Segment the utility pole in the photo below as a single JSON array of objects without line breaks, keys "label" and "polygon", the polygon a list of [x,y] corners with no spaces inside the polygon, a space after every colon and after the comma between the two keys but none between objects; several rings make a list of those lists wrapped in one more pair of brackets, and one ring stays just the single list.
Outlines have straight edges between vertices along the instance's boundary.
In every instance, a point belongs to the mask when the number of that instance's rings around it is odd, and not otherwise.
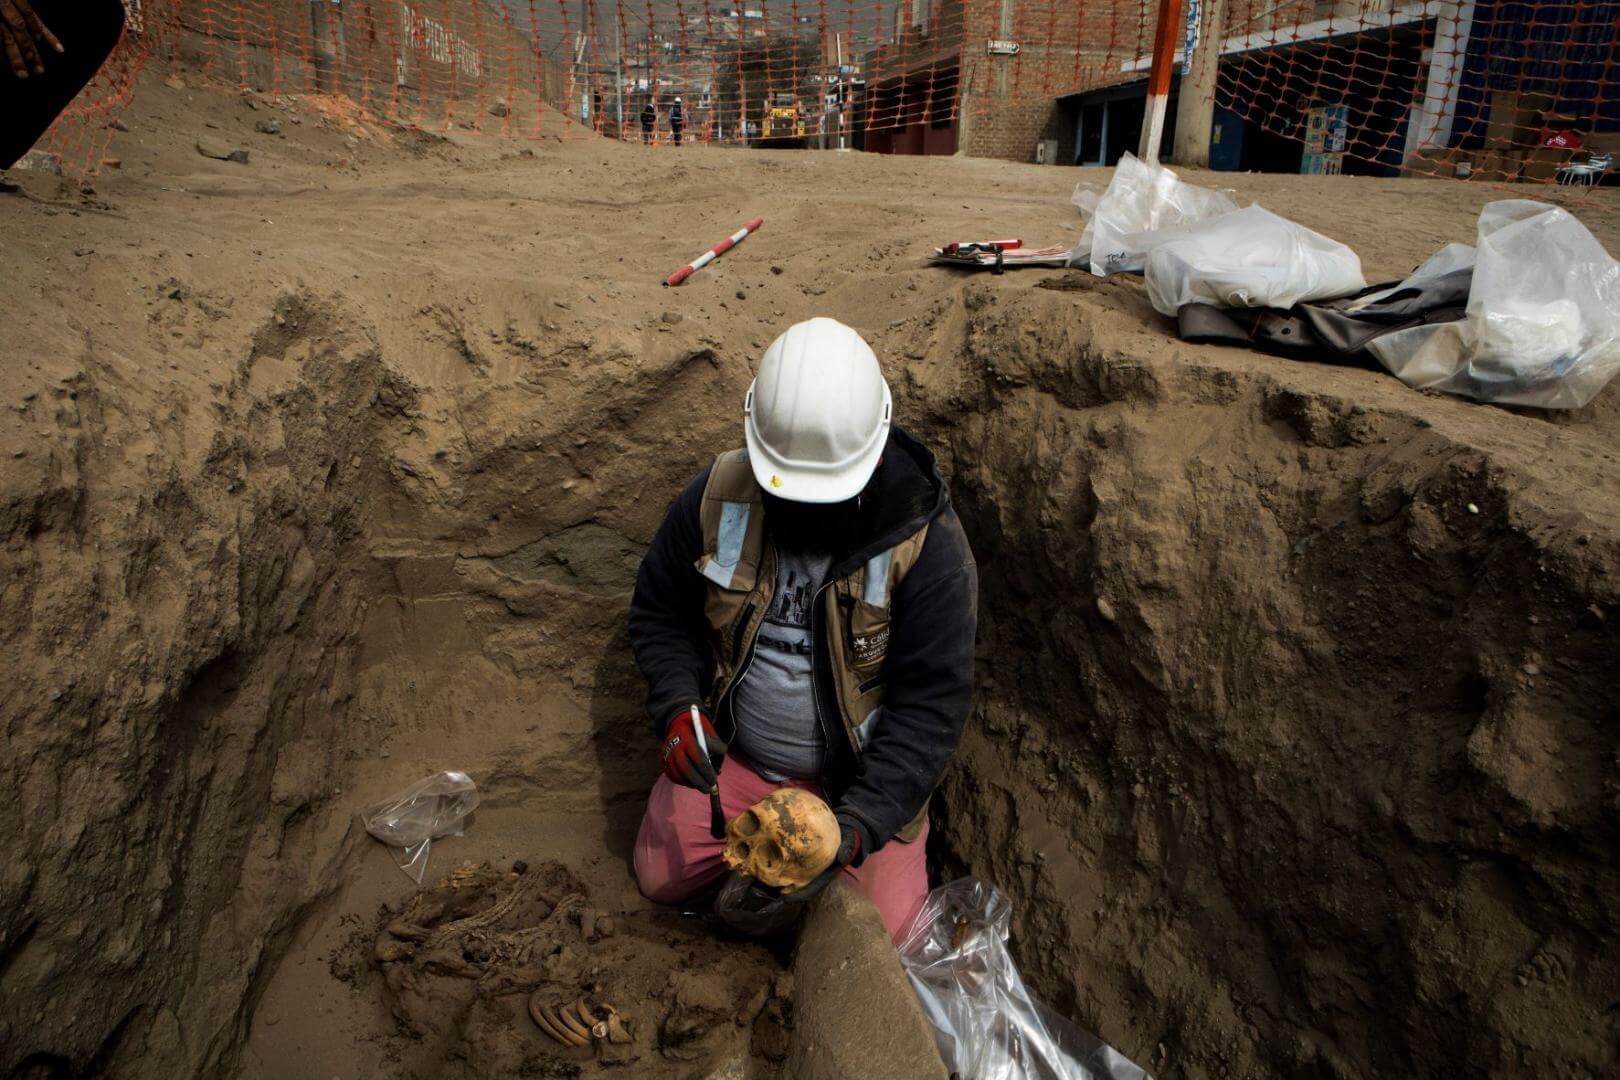
[{"label": "utility pole", "polygon": [[618,138],[623,141],[624,105],[624,99],[623,95],[624,85],[622,46],[623,14],[621,10],[615,23],[616,37],[615,71],[616,85],[616,103]]},{"label": "utility pole", "polygon": [[838,113],[836,137],[836,148],[841,150],[846,148],[845,130],[849,122],[848,110],[849,106],[849,91],[844,70],[842,32],[834,32],[834,61],[838,79],[836,95],[838,103]]},{"label": "utility pole", "polygon": [[1186,0],[1198,4],[1198,35],[1180,85],[1173,155],[1174,162],[1183,166],[1205,168],[1209,166],[1216,84],[1223,31],[1225,0]]},{"label": "utility pole", "polygon": [[746,37],[746,0],[738,0],[739,6],[735,11],[738,23],[739,39],[739,60],[738,64],[740,101],[739,108],[739,128],[740,144],[745,147],[749,145],[747,139],[747,71],[744,64],[747,50]]},{"label": "utility pole", "polygon": [[1138,156],[1143,161],[1152,164],[1158,163],[1176,47],[1184,30],[1182,15],[1182,0],[1159,0],[1152,58]]}]

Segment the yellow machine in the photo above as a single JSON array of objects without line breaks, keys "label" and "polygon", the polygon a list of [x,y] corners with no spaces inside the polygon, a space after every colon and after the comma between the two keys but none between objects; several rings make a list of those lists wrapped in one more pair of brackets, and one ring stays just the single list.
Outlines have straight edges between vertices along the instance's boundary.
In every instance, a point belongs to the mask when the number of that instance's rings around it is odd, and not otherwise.
[{"label": "yellow machine", "polygon": [[773,95],[766,115],[761,141],[767,145],[780,146],[801,145],[806,133],[806,125],[799,105],[793,94],[785,92],[778,92]]}]

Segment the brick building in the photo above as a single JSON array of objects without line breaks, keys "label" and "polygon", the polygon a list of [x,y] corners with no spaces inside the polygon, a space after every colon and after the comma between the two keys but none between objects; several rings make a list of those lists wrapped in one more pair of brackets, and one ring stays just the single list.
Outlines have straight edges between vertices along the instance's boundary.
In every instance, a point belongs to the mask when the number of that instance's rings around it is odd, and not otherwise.
[{"label": "brick building", "polygon": [[[1273,172],[1334,171],[1390,177],[1410,168],[1423,173],[1465,165],[1469,174],[1489,179],[1553,179],[1561,165],[1620,144],[1620,88],[1611,75],[1620,34],[1620,0],[1549,0],[1533,5],[1501,0],[1228,0],[1221,25],[1202,28],[1218,36],[1219,70],[1208,159],[1211,169]],[[1115,55],[1111,73],[1058,99],[1054,135],[1060,163],[1111,165],[1137,146],[1150,60],[1145,51]],[[1179,80],[1172,79],[1165,143],[1173,142]],[[1545,141],[1554,133],[1575,137],[1575,146]],[[1328,140],[1314,151],[1308,143],[1313,129]]]},{"label": "brick building", "polygon": [[1059,138],[1057,96],[1118,79],[1119,56],[1145,53],[1151,36],[1155,0],[1100,0],[1088,4],[1065,0],[899,0],[892,39],[867,55],[866,149],[877,152],[927,154],[956,153],[1034,162],[1041,141]]}]

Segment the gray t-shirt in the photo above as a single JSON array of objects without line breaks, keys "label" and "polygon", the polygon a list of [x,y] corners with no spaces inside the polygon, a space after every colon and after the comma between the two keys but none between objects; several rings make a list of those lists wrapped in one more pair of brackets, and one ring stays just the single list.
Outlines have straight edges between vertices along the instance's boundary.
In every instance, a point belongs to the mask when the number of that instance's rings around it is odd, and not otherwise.
[{"label": "gray t-shirt", "polygon": [[814,599],[830,566],[831,556],[809,553],[777,551],[775,595],[757,636],[752,662],[733,693],[734,747],[768,780],[820,778],[825,759],[825,740],[816,712],[812,679],[811,611]]}]

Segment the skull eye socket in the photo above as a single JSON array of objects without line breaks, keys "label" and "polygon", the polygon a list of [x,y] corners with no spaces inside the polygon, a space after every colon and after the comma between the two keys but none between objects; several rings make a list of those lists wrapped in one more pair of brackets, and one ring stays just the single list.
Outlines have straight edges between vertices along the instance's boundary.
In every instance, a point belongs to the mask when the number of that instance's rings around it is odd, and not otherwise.
[{"label": "skull eye socket", "polygon": [[837,824],[829,808],[816,795],[795,788],[779,790],[732,818],[727,827],[727,844],[722,857],[731,870],[788,892],[806,885],[834,859],[838,842]]}]

